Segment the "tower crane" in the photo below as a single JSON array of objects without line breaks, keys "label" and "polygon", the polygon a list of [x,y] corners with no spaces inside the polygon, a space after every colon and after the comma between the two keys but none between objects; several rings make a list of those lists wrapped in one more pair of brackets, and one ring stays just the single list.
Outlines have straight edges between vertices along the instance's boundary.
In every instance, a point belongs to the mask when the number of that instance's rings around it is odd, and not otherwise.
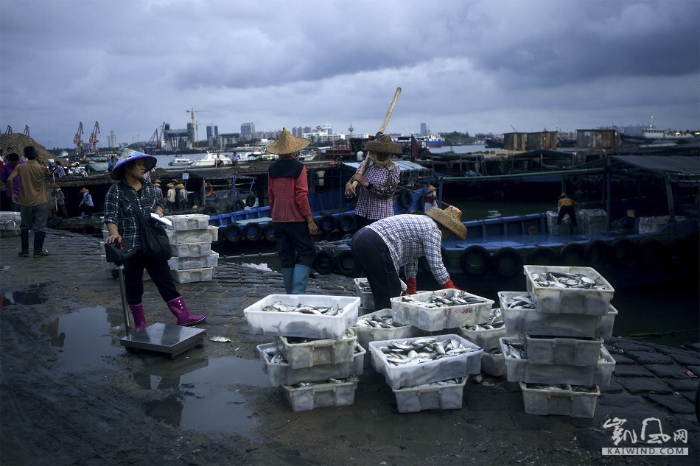
[{"label": "tower crane", "polygon": [[196,139],[195,144],[198,142],[198,125],[195,124],[195,113],[202,112],[207,112],[211,110],[194,110],[192,106],[191,110],[187,110],[185,111],[191,114],[192,125],[195,130],[196,135],[195,136]]},{"label": "tower crane", "polygon": [[92,143],[92,149],[93,153],[97,154],[98,152],[97,144],[98,140],[96,135],[100,133],[99,123],[96,121],[92,132],[89,141],[91,145]]},{"label": "tower crane", "polygon": [[82,140],[83,130],[83,125],[80,121],[78,129],[74,137],[74,142],[76,145],[76,154],[78,155],[82,155],[83,153],[83,144]]}]

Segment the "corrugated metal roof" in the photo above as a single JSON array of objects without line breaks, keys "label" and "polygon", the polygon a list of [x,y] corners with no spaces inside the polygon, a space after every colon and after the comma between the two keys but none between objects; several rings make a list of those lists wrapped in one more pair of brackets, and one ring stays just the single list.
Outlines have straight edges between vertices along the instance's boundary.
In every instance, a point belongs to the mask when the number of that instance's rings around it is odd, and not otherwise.
[{"label": "corrugated metal roof", "polygon": [[628,155],[630,156],[612,156],[612,158],[627,164],[653,172],[664,173],[700,174],[700,158],[692,156],[654,156],[650,155],[642,156]]}]

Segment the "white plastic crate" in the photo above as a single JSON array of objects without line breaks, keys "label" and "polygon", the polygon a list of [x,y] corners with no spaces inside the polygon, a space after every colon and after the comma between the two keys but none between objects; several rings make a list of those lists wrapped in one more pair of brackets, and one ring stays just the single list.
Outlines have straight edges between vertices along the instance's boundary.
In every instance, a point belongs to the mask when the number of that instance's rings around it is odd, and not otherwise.
[{"label": "white plastic crate", "polygon": [[16,234],[13,232],[18,232],[20,229],[21,221],[22,220],[18,218],[16,219],[10,216],[6,216],[5,218],[0,218],[0,231],[8,233],[8,236],[13,236]]},{"label": "white plastic crate", "polygon": [[471,329],[467,327],[459,327],[458,332],[461,336],[485,350],[488,350],[500,347],[500,343],[499,339],[507,335],[505,325],[503,325],[499,328],[495,328],[485,329],[481,328],[477,329]]},{"label": "white plastic crate", "polygon": [[199,257],[211,254],[211,242],[202,242],[200,243],[191,243],[181,244],[171,243],[171,252],[172,256],[181,257]]},{"label": "white plastic crate", "polygon": [[210,252],[210,254],[197,257],[182,257],[174,256],[167,262],[171,270],[184,270],[191,269],[212,268],[217,266],[218,264],[219,253],[214,252]]},{"label": "white plastic crate", "polygon": [[214,226],[209,226],[205,229],[177,231],[170,229],[166,230],[171,244],[208,243],[210,243],[218,241],[218,227]]},{"label": "white plastic crate", "polygon": [[[317,382],[332,378],[336,379],[343,378],[354,375],[357,368],[354,360],[349,362],[318,365],[296,369],[292,369],[287,362],[275,362],[271,361],[266,351],[278,351],[276,343],[270,343],[256,346],[258,351],[263,365],[263,372],[269,375],[270,386],[291,385],[301,382]],[[354,354],[354,358],[358,358],[358,362],[361,366],[362,362],[359,358],[364,358],[365,350],[358,346],[358,351]]]},{"label": "white plastic crate", "polygon": [[481,359],[481,369],[483,373],[495,377],[500,377],[506,374],[506,369],[504,357],[499,347],[497,351],[493,350],[485,350]]},{"label": "white plastic crate", "polygon": [[361,300],[361,305],[366,311],[370,311],[375,309],[374,297],[370,287],[369,286],[367,278],[355,278],[354,281],[357,295]]},{"label": "white plastic crate", "polygon": [[[384,375],[387,383],[394,390],[399,388],[416,386],[438,381],[459,378],[472,374],[479,374],[481,370],[481,361],[482,349],[458,335],[448,334],[431,337],[438,341],[456,339],[464,346],[475,350],[470,352],[449,357],[436,359],[423,363],[413,362],[395,366],[388,362],[387,355],[382,352],[380,348],[388,346],[392,341],[374,341],[369,343],[372,367],[378,372]],[[399,339],[400,342],[409,344],[414,341],[427,337],[417,337],[419,338]]]},{"label": "white plastic crate", "polygon": [[[501,309],[508,335],[554,335],[566,337],[595,338],[609,338],[612,334],[615,318],[619,313],[611,304],[607,314],[602,316],[578,314],[557,314],[541,313],[534,309],[507,309],[501,300]],[[511,292],[499,292],[500,295]]]},{"label": "white plastic crate", "polygon": [[21,232],[18,226],[16,229],[10,229],[6,230],[0,229],[0,237],[17,237],[21,236]]},{"label": "white plastic crate", "polygon": [[598,386],[594,386],[594,391],[574,391],[570,385],[565,385],[563,390],[555,388],[529,388],[525,383],[519,382],[522,393],[525,412],[529,414],[544,415],[561,415],[575,417],[592,418],[594,417],[597,400],[600,393]]},{"label": "white plastic crate", "polygon": [[296,369],[310,367],[318,365],[352,362],[354,354],[354,346],[357,340],[357,336],[351,330],[347,330],[340,339],[316,339],[305,342],[289,342],[296,337],[288,337],[282,336],[276,337],[277,347],[284,356],[291,369]]},{"label": "white plastic crate", "polygon": [[320,384],[316,384],[304,387],[293,387],[286,385],[282,386],[286,397],[293,411],[295,412],[312,410],[316,408],[348,406],[354,404],[355,394],[357,387],[358,379],[352,378],[342,382],[332,382]]},{"label": "white plastic crate", "polygon": [[507,338],[501,338],[501,348],[503,352],[507,374],[507,381],[512,382],[522,381],[526,383],[545,384],[565,384],[590,386],[594,385],[605,386],[609,385],[615,365],[615,361],[605,347],[601,347],[599,363],[594,366],[575,366],[567,364],[533,364],[526,358],[518,359],[509,354],[506,343],[508,341],[522,344],[523,340]]},{"label": "white plastic crate", "polygon": [[[288,336],[321,339],[340,339],[344,333],[357,319],[360,299],[355,297],[319,295],[300,295],[272,294],[244,309],[244,314],[249,324],[251,333],[278,336]],[[277,301],[289,307],[295,307],[299,304],[313,306],[326,306],[341,310],[337,315],[327,315],[305,314],[294,312],[271,312],[262,310],[268,306],[272,306]]]},{"label": "white plastic crate", "polygon": [[483,303],[449,306],[434,308],[429,308],[410,302],[404,302],[403,297],[391,298],[392,313],[395,321],[406,325],[410,325],[426,331],[436,331],[457,328],[478,323],[487,322],[494,301],[479,296],[453,289],[445,289],[432,292],[417,293],[409,297],[415,300],[423,302],[429,301],[434,296],[449,298],[457,295],[484,299]]},{"label": "white plastic crate", "polygon": [[182,215],[164,216],[172,222],[172,227],[174,231],[204,230],[208,228],[210,216],[209,215],[195,214],[186,214]]},{"label": "white plastic crate", "polygon": [[18,225],[20,224],[21,220],[21,214],[20,212],[8,211],[0,211],[0,224],[8,222],[14,222]]},{"label": "white plastic crate", "polygon": [[181,283],[188,283],[195,282],[208,281],[212,280],[213,268],[203,268],[201,269],[177,270],[171,270],[171,274],[176,282]]},{"label": "white plastic crate", "polygon": [[[559,313],[593,315],[607,315],[614,293],[614,289],[595,269],[588,267],[572,267],[523,265],[526,278],[527,290],[534,299],[538,311],[545,313]],[[572,274],[581,274],[601,285],[602,289],[544,287],[537,284],[534,275],[549,272]]]},{"label": "white plastic crate", "polygon": [[461,409],[463,402],[463,392],[468,376],[457,379],[457,383],[434,382],[414,387],[406,387],[393,390],[396,397],[397,407],[399,413],[417,412],[422,410],[441,409],[439,410]]},{"label": "white plastic crate", "polygon": [[568,364],[576,366],[597,366],[601,348],[604,341],[602,338],[581,339],[561,337],[537,337],[530,335],[526,335],[524,341],[524,346],[531,364]]}]

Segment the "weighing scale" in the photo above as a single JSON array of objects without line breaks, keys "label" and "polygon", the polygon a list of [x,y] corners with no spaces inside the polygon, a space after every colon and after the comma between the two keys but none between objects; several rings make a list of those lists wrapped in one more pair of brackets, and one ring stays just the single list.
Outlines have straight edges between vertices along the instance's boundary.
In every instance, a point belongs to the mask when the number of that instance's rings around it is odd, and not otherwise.
[{"label": "weighing scale", "polygon": [[136,252],[132,250],[128,250],[120,243],[105,244],[106,260],[113,263],[117,266],[126,336],[120,339],[120,343],[130,352],[142,350],[166,354],[172,359],[185,352],[195,347],[203,345],[206,329],[201,329],[169,324],[157,323],[149,326],[142,330],[132,333],[130,329],[130,314],[126,297],[124,275],[124,262]]}]

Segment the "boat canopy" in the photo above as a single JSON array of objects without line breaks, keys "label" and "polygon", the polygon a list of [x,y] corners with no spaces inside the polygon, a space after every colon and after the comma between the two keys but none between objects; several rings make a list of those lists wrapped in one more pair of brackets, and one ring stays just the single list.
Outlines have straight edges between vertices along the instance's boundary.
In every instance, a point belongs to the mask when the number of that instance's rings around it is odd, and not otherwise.
[{"label": "boat canopy", "polygon": [[671,173],[689,175],[696,175],[700,174],[700,158],[689,156],[672,156],[648,155],[642,156],[638,155],[612,156],[613,159],[632,166],[653,172],[662,173]]}]

